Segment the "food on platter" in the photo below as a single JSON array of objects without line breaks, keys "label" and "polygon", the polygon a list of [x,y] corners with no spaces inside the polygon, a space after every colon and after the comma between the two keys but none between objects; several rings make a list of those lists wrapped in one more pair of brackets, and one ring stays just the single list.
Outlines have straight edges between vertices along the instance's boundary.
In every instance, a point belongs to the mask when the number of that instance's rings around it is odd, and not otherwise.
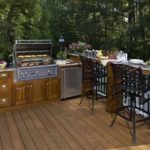
[{"label": "food on platter", "polygon": [[25,63],[25,62],[20,65],[23,67],[29,66],[28,65],[28,63]]},{"label": "food on platter", "polygon": [[24,55],[25,58],[31,58],[31,55]]},{"label": "food on platter", "polygon": [[42,57],[42,55],[37,55],[37,57]]},{"label": "food on platter", "polygon": [[32,58],[37,56],[35,55],[31,55]]},{"label": "food on platter", "polygon": [[28,66],[34,66],[36,64],[32,63],[29,63]]},{"label": "food on platter", "polygon": [[40,62],[34,62],[34,66],[35,64],[36,66],[40,64]]},{"label": "food on platter", "polygon": [[22,55],[20,55],[16,57],[20,58],[24,58],[24,56]]},{"label": "food on platter", "polygon": [[41,56],[46,57],[48,56],[45,54]]}]

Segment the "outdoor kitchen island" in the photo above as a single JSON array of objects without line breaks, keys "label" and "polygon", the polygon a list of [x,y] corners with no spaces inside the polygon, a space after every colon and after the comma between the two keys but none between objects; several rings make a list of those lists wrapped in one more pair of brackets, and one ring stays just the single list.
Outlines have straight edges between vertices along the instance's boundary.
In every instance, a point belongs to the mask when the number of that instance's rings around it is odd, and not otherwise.
[{"label": "outdoor kitchen island", "polygon": [[[16,107],[24,106],[39,102],[50,101],[50,102],[59,101],[60,99],[69,98],[81,95],[81,64],[67,59],[65,64],[64,61],[62,61],[56,60],[57,62],[53,64],[47,65],[28,67],[21,67],[17,68],[13,67],[0,70],[0,108],[3,109],[8,109]],[[73,70],[77,70],[75,73],[76,79],[72,80],[73,77],[69,75],[69,77],[64,83],[64,76],[62,76],[62,69],[64,72],[64,69],[68,71]],[[64,94],[69,90],[72,90],[72,92],[67,94],[68,95]],[[70,89],[64,89],[64,85]],[[59,62],[57,61],[62,62],[58,64],[57,63]],[[77,82],[76,84],[74,83]]]},{"label": "outdoor kitchen island", "polygon": [[13,56],[13,64],[12,68],[8,68],[1,70],[0,71],[0,107],[23,105],[38,102],[47,101],[45,100],[55,101],[59,99],[60,97],[60,80],[58,74],[58,65],[54,63],[52,56],[51,40],[16,40],[14,45]]},{"label": "outdoor kitchen island", "polygon": [[33,79],[29,80],[19,81],[14,82],[14,72],[15,68],[11,68],[11,69],[0,70],[0,107],[2,108],[6,108],[18,105],[24,105],[33,103],[38,102],[47,101],[45,100],[55,101],[59,100],[60,96],[60,80],[58,76],[49,77]]}]

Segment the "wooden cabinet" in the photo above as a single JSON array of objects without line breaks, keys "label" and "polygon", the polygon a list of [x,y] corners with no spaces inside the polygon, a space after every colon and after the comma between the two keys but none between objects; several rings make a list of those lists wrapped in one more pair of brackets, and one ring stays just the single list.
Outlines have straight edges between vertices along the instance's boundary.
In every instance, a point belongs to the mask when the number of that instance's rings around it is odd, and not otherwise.
[{"label": "wooden cabinet", "polygon": [[69,59],[70,59],[76,62],[81,62],[79,55],[73,54],[70,53],[69,55]]},{"label": "wooden cabinet", "polygon": [[30,102],[31,100],[31,91],[30,82],[17,82],[13,84],[12,89],[12,104],[15,105],[25,104]]},{"label": "wooden cabinet", "polygon": [[39,80],[35,80],[31,81],[31,86],[30,84],[31,90],[31,101],[33,102],[42,101],[46,99],[46,95],[45,97],[46,93],[46,79],[37,79]]},{"label": "wooden cabinet", "polygon": [[3,71],[1,71],[0,74],[0,107],[10,106],[11,104],[11,74],[12,76],[11,72]]},{"label": "wooden cabinet", "polygon": [[49,100],[56,100],[60,98],[60,88],[59,79],[55,77],[53,78],[49,78],[51,79],[47,80],[46,85],[46,99]]},{"label": "wooden cabinet", "polygon": [[50,78],[38,79],[27,81],[17,82],[13,83],[12,90],[12,97],[13,105],[17,105],[29,103],[41,101],[48,100],[58,100],[60,96],[60,88],[59,79],[56,77],[52,77]]}]

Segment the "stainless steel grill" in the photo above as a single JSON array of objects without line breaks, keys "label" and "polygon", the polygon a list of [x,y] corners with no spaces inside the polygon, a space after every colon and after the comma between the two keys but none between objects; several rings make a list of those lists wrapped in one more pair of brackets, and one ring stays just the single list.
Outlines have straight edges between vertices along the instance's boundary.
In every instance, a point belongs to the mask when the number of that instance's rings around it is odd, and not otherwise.
[{"label": "stainless steel grill", "polygon": [[52,57],[51,40],[17,40],[15,41],[14,50],[14,56],[13,63],[16,68],[14,71],[14,81],[23,80],[28,80],[33,79],[46,77],[57,76],[57,66],[58,65],[54,64]]},{"label": "stainless steel grill", "polygon": [[20,67],[15,69],[14,72],[14,81],[28,80],[47,77],[52,77],[57,76],[57,66],[56,64],[52,64],[50,65],[39,66],[25,67]]}]

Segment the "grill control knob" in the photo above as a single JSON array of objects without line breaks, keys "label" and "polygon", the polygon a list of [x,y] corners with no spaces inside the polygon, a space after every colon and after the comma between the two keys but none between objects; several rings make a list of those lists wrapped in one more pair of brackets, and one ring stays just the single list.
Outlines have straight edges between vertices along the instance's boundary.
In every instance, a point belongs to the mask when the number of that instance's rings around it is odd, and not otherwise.
[{"label": "grill control knob", "polygon": [[4,84],[3,83],[2,88],[6,88],[6,85]]},{"label": "grill control knob", "polygon": [[40,75],[40,72],[38,71],[35,72],[37,73],[35,74]]},{"label": "grill control knob", "polygon": [[25,75],[21,72],[20,75],[21,76]]}]

